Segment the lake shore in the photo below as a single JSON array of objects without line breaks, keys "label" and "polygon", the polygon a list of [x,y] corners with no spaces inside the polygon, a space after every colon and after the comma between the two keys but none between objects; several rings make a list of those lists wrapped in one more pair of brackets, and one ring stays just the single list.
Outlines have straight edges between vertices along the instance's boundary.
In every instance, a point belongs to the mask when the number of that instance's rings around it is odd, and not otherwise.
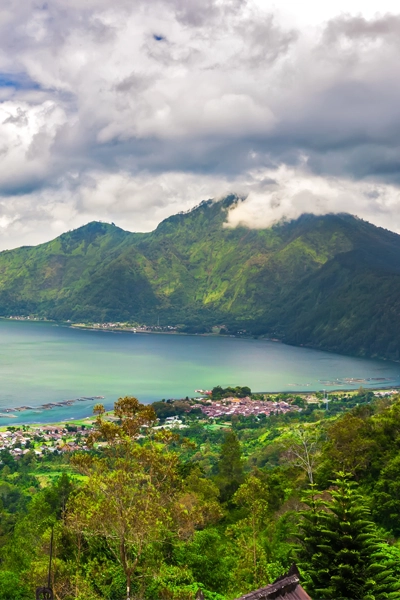
[{"label": "lake shore", "polygon": [[[85,417],[91,413],[91,403],[101,401],[108,410],[119,397],[131,394],[146,404],[163,399],[193,397],[196,389],[210,389],[216,385],[228,386],[247,385],[253,390],[261,390],[266,393],[308,394],[326,389],[332,391],[356,390],[361,386],[377,390],[400,387],[400,370],[397,363],[349,357],[305,348],[300,348],[263,339],[234,338],[224,335],[196,335],[154,332],[148,336],[138,332],[134,335],[110,335],[110,331],[85,329],[62,325],[56,322],[0,319],[0,424],[44,422]],[[87,397],[100,399],[86,401]]]},{"label": "lake shore", "polygon": [[[71,425],[84,423],[95,419],[92,412],[90,415],[77,418],[71,417],[66,417],[52,421],[38,419],[34,420],[13,422],[21,413],[38,413],[43,414],[44,411],[50,411],[58,407],[73,407],[75,402],[92,400],[101,403],[104,397],[98,396],[90,398],[81,398],[59,402],[49,403],[40,407],[24,406],[11,409],[0,409],[0,420],[5,419],[10,419],[9,423],[0,425],[0,431],[4,430],[11,426],[31,426],[42,425],[55,426],[64,423]],[[286,390],[281,392],[270,392],[266,391],[253,393],[257,395],[264,395],[273,400],[282,395],[286,395],[295,396],[304,400],[306,405],[322,403],[326,400],[322,399],[317,399],[312,392],[308,392],[292,390]],[[388,391],[400,392],[400,386],[391,386],[387,385],[371,389],[377,397],[385,397]],[[330,394],[355,395],[359,391],[352,388],[339,388],[327,390],[327,398]],[[181,401],[184,399],[176,398],[171,401]],[[196,401],[196,397],[192,397],[190,401]],[[107,410],[107,414],[112,414],[112,410]]]}]

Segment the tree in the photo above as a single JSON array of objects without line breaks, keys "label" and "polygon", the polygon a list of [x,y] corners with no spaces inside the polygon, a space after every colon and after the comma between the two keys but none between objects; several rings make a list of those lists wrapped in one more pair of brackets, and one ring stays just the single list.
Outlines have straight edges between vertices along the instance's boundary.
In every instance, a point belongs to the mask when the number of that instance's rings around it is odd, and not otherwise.
[{"label": "tree", "polygon": [[400,534],[400,456],[398,455],[389,461],[381,472],[372,494],[372,506],[373,514],[379,523],[392,532],[397,538]]},{"label": "tree", "polygon": [[212,391],[211,395],[212,399],[217,400],[222,398],[225,390],[220,386],[218,385],[213,388]]},{"label": "tree", "polygon": [[[178,500],[173,507],[174,527],[176,532],[180,538],[186,540],[190,538],[196,528],[203,528],[210,524],[218,521],[223,515],[220,505],[218,501],[219,491],[218,487],[209,479],[207,479],[203,476],[199,467],[195,466],[182,483],[182,488]],[[182,467],[180,470],[182,474]]]},{"label": "tree", "polygon": [[311,485],[314,483],[314,471],[318,454],[320,450],[321,442],[321,433],[319,429],[315,428],[300,428],[293,431],[287,443],[287,456],[292,464],[299,467],[307,473],[307,476]]},{"label": "tree", "polygon": [[103,538],[111,551],[124,570],[127,583],[127,598],[130,599],[132,578],[146,549],[154,543],[161,540],[164,532],[168,530],[171,518],[169,509],[173,499],[175,458],[163,448],[133,446],[125,449],[125,457],[119,457],[111,464],[104,458],[95,458],[87,471],[88,479],[82,491],[75,496],[69,506],[71,523],[75,528],[80,527],[86,537],[94,536]]},{"label": "tree", "polygon": [[69,495],[75,490],[75,484],[65,471],[58,479],[45,489],[43,493],[45,501],[47,502],[58,519],[64,517],[67,502]]},{"label": "tree", "polygon": [[336,421],[329,427],[328,432],[329,445],[326,453],[330,463],[338,470],[348,472],[357,478],[368,466],[371,459],[371,455],[375,449],[375,444],[370,427],[369,421],[349,413]]},{"label": "tree", "polygon": [[107,444],[101,456],[79,455],[74,459],[74,464],[88,477],[84,488],[69,501],[68,520],[72,529],[80,531],[87,537],[102,537],[123,569],[127,584],[127,599],[130,599],[132,578],[146,548],[162,538],[162,533],[168,526],[170,519],[170,506],[172,502],[178,477],[177,468],[177,454],[168,451],[166,444],[156,443],[138,444],[136,440],[142,426],[152,424],[155,420],[154,411],[149,407],[140,404],[136,398],[126,397],[118,400],[114,407],[114,414],[119,418],[119,422],[111,422],[105,418],[105,411],[103,405],[96,405],[93,410],[97,415],[95,432],[91,435],[89,443],[93,445],[100,440],[105,440]]},{"label": "tree", "polygon": [[239,557],[236,578],[246,583],[250,589],[259,587],[268,583],[268,569],[267,558],[263,542],[263,533],[267,530],[268,516],[268,487],[252,473],[239,488],[233,497],[233,502],[245,510],[246,516],[230,528],[231,535],[235,538]]},{"label": "tree", "polygon": [[313,490],[308,493],[308,502],[309,510],[303,511],[299,537],[298,562],[306,576],[305,587],[311,596],[329,599],[352,600],[356,599],[371,600],[389,600],[399,598],[400,585],[393,575],[393,564],[382,551],[382,542],[372,521],[364,500],[357,490],[356,484],[350,481],[347,475],[341,471],[333,482],[334,487],[330,491],[330,498],[325,500]]},{"label": "tree", "polygon": [[20,579],[18,575],[12,572],[6,571],[0,571],[0,600],[27,600],[31,598],[31,595],[28,588]]},{"label": "tree", "polygon": [[233,431],[228,431],[221,448],[220,457],[217,466],[217,475],[216,482],[219,487],[222,501],[226,501],[230,500],[244,479],[243,464],[241,456],[241,450],[239,441],[236,435]]},{"label": "tree", "polygon": [[234,565],[234,558],[228,541],[217,528],[208,528],[204,530],[196,531],[191,541],[186,541],[177,545],[174,552],[174,558],[179,566],[189,568],[196,582],[200,582],[207,590],[214,592],[223,593],[227,592],[230,582],[232,574],[232,569]]},{"label": "tree", "polygon": [[[131,595],[133,578],[147,551],[168,536],[181,534],[187,538],[199,522],[207,522],[214,503],[208,498],[200,498],[183,484],[178,468],[179,458],[173,447],[180,437],[168,431],[153,436],[149,434],[144,442],[138,443],[137,438],[142,426],[152,424],[155,419],[153,410],[140,404],[135,398],[123,398],[116,402],[114,412],[120,422],[111,422],[106,419],[104,409],[101,405],[95,407],[97,428],[91,439],[92,444],[105,439],[107,443],[100,455],[81,454],[74,458],[74,464],[88,477],[81,491],[70,499],[68,509],[68,519],[71,529],[89,539],[95,537],[104,540],[109,550],[122,568],[126,578],[127,600]],[[203,510],[209,512],[204,517]]]},{"label": "tree", "polygon": [[93,445],[97,440],[104,439],[109,444],[115,446],[122,441],[130,439],[136,439],[142,428],[154,425],[157,419],[154,409],[149,405],[143,405],[134,397],[124,397],[118,399],[114,404],[114,414],[120,421],[116,423],[105,418],[105,410],[103,404],[95,404],[93,412],[97,415],[94,432],[89,436],[88,441],[89,445]]},{"label": "tree", "polygon": [[237,387],[239,397],[251,396],[251,388],[247,386]]}]

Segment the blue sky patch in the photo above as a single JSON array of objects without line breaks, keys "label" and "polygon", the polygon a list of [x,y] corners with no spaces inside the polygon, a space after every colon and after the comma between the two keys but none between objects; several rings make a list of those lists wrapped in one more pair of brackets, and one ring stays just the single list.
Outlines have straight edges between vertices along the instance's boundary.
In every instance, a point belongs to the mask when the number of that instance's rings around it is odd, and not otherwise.
[{"label": "blue sky patch", "polygon": [[10,73],[0,72],[0,88],[4,88],[27,89],[39,89],[40,87],[37,83],[32,80],[27,74],[23,73]]}]

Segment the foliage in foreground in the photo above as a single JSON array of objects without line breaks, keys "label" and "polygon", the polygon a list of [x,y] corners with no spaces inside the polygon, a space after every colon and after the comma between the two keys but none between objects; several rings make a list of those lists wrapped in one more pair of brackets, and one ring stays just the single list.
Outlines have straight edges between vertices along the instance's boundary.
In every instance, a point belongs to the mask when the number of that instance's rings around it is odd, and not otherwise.
[{"label": "foliage in foreground", "polygon": [[116,405],[117,421],[108,421],[101,406],[96,407],[97,422],[91,438],[92,450],[83,454],[50,456],[36,463],[27,454],[17,462],[3,450],[0,477],[0,600],[33,598],[35,587],[47,581],[51,531],[54,537],[52,581],[57,600],[122,600],[127,597],[146,600],[193,600],[200,588],[208,600],[230,599],[269,583],[286,571],[294,559],[299,563],[307,590],[313,598],[382,600],[400,598],[400,551],[397,540],[400,523],[396,491],[400,486],[397,466],[400,443],[400,399],[363,405],[334,418],[317,409],[308,412],[276,416],[255,423],[250,419],[235,419],[229,428],[194,422],[185,431],[185,438],[170,432],[139,434],[145,425],[154,421],[154,412],[131,398],[120,399]]},{"label": "foliage in foreground", "polygon": [[337,477],[332,483],[328,500],[324,500],[321,494],[316,494],[314,488],[308,492],[308,510],[303,511],[300,529],[300,547],[298,553],[299,565],[306,573],[306,587],[314,598],[362,598],[366,600],[393,600],[399,597],[400,584],[394,576],[394,563],[384,551],[384,545],[375,525],[370,519],[370,515],[364,499],[358,491],[355,483],[350,481],[343,472],[339,472]]}]

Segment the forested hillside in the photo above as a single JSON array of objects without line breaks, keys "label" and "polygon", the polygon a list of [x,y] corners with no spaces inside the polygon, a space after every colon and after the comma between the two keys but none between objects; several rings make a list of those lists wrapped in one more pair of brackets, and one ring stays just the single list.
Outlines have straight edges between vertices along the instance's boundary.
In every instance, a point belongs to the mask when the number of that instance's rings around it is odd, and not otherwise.
[{"label": "forested hillside", "polygon": [[[115,417],[111,422],[98,405],[96,420],[88,438],[78,451],[65,451],[73,424],[57,426],[63,437],[56,448],[46,438],[46,427],[36,431],[29,451],[15,459],[8,450],[0,451],[0,600],[30,600],[36,587],[47,584],[52,533],[52,564],[50,583],[58,600],[194,600],[200,588],[207,600],[230,600],[269,583],[287,571],[294,560],[299,566],[303,585],[314,600],[360,599],[395,600],[400,597],[399,397],[374,401],[372,393],[361,389],[355,395],[332,397],[329,411],[315,404],[294,412],[262,418],[232,416],[210,422],[187,411],[182,417],[186,426],[183,432],[141,428],[155,422],[153,407],[140,405],[135,398],[122,398],[115,404]],[[38,458],[34,448],[47,448]]]},{"label": "forested hillside", "polygon": [[220,202],[206,201],[188,213],[175,215],[165,220],[151,233],[142,234],[126,232],[113,225],[94,222],[37,247],[26,247],[0,253],[0,314],[4,316],[31,314],[59,320],[84,321],[127,321],[148,324],[179,325],[183,332],[205,332],[217,325],[224,326],[222,332],[233,333],[245,329],[247,334],[277,337],[289,343],[308,345],[340,352],[398,359],[400,348],[400,236],[372,225],[349,215],[303,216],[297,220],[278,224],[268,229],[230,228],[224,226],[228,211],[239,200],[232,196]]}]

